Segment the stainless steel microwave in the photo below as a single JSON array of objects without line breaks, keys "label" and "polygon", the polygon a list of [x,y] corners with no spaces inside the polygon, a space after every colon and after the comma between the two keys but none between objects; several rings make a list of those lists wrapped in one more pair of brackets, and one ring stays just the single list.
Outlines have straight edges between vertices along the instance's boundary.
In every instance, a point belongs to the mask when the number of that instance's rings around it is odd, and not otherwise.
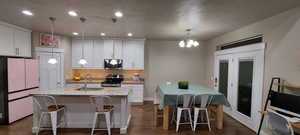
[{"label": "stainless steel microwave", "polygon": [[104,68],[107,69],[122,69],[123,65],[123,60],[121,59],[104,59]]}]

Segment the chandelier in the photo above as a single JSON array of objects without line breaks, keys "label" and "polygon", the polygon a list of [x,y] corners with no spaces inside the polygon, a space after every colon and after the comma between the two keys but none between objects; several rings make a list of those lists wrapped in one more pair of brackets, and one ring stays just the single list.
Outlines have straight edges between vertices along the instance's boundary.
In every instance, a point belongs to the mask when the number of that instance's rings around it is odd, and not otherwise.
[{"label": "chandelier", "polygon": [[191,29],[186,29],[186,34],[187,32],[185,39],[180,41],[178,45],[179,45],[179,47],[183,48],[187,47],[186,48],[196,47],[199,46],[199,42],[190,38],[190,35]]}]

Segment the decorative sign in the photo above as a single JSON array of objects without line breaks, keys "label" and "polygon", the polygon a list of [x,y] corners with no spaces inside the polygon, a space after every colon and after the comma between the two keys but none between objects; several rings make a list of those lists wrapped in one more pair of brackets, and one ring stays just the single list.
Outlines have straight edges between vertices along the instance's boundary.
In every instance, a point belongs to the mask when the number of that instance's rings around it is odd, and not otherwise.
[{"label": "decorative sign", "polygon": [[60,43],[60,37],[58,36],[53,36],[53,41],[51,35],[52,34],[41,33],[40,36],[40,46],[49,47],[58,47]]}]

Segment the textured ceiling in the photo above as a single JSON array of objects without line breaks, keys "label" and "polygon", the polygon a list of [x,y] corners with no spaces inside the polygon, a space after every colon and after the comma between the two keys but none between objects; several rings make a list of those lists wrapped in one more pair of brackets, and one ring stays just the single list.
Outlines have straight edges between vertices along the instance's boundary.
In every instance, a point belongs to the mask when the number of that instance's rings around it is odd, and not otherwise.
[{"label": "textured ceiling", "polygon": [[[0,0],[0,20],[37,31],[45,32],[49,32],[50,23],[47,17],[52,16],[57,17],[55,33],[72,36],[71,32],[80,32],[82,27],[79,18],[70,17],[67,13],[68,10],[74,10],[78,12],[80,16],[84,16],[88,19],[86,23],[86,35],[91,36],[99,36],[99,32],[104,32],[109,36],[119,37],[126,36],[126,32],[132,32],[134,37],[140,37],[154,39],[179,39],[183,37],[185,29],[190,28],[192,29],[191,35],[195,38],[199,39],[206,40],[221,34],[241,27],[300,5],[300,0]],[[112,23],[111,19],[115,10],[120,10],[124,13],[124,17],[118,20],[117,23]],[[34,12],[34,16],[25,16],[20,12],[24,9],[29,9]]]}]

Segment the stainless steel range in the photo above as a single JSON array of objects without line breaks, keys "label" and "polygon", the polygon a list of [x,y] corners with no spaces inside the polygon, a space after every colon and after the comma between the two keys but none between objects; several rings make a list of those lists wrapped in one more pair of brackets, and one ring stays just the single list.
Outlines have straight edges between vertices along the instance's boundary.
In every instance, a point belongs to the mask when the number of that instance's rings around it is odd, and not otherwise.
[{"label": "stainless steel range", "polygon": [[101,83],[101,86],[104,87],[121,87],[121,84],[124,79],[124,76],[121,74],[110,74],[106,76],[105,81]]}]

